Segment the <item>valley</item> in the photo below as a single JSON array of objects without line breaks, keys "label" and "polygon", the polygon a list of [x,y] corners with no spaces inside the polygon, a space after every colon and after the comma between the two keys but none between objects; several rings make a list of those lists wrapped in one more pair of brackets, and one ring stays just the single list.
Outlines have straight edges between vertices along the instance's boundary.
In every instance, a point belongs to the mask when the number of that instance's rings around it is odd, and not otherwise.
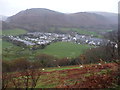
[{"label": "valley", "polygon": [[[3,38],[3,43],[2,41],[3,49],[3,59],[5,59],[9,60],[13,58],[14,57],[22,57],[22,55],[26,54],[26,56],[24,56],[29,58],[29,54],[30,55],[34,57],[34,55],[45,54],[52,55],[59,58],[71,57],[75,57],[80,55],[78,54],[82,54],[85,49],[92,47],[94,47],[86,44],[83,47],[82,43],[80,46],[80,42],[78,45],[75,40],[71,41],[68,41],[64,39],[62,40],[63,37],[58,40],[54,36],[55,35],[59,36],[59,34],[53,34],[53,37],[52,37],[51,33],[44,33],[46,34],[50,34],[50,35],[49,39],[46,35],[45,37],[47,37],[46,40],[43,36],[45,34],[41,33],[37,33],[39,36],[39,40],[37,37],[36,33],[32,33],[33,34],[35,34],[35,37],[33,36],[29,39],[25,34],[25,36],[21,35],[23,36],[22,37],[25,41],[25,37],[29,40],[27,44],[21,44],[20,42],[24,41],[22,40],[18,38],[15,39],[14,37],[21,37],[19,36],[11,36],[13,35],[9,36],[9,35],[6,37],[12,37],[14,38],[14,41],[10,39]],[[5,52],[6,53],[8,54],[8,57],[4,57]],[[34,44],[29,43],[30,39],[32,42],[33,40],[34,42]],[[16,40],[21,40],[21,41],[16,42],[18,41]],[[20,55],[19,51],[20,52],[22,53]],[[30,32],[28,35],[30,34],[31,36],[31,34]],[[41,35],[38,34],[42,34],[42,37]],[[64,34],[61,35],[65,36]],[[38,39],[39,43],[37,41]],[[33,39],[31,38],[34,37]],[[77,50],[80,49],[79,51]],[[18,52],[19,54],[17,55]],[[36,39],[34,38],[36,37]]]},{"label": "valley", "polygon": [[39,88],[63,88],[67,89],[72,88],[114,88],[119,89],[120,87],[117,82],[118,82],[120,78],[119,67],[120,64],[119,59],[118,46],[119,48],[117,25],[118,25],[117,21],[117,13],[99,12],[87,12],[67,13],[63,13],[43,8],[30,8],[32,9],[27,9],[19,12],[12,16],[8,17],[1,21],[2,23],[2,35],[0,35],[0,47],[2,58],[2,89],[13,88],[24,88],[28,89]]},{"label": "valley", "polygon": [[[51,55],[58,58],[64,58],[68,57],[69,58],[73,58],[77,57],[85,52],[87,49],[94,48],[105,45],[110,42],[110,40],[99,38],[95,36],[94,37],[94,33],[88,33],[90,32],[78,34],[77,32],[73,32],[69,34],[52,33],[38,32],[27,32],[26,30],[16,29],[12,29],[14,30],[4,30],[2,35],[3,41],[2,46],[3,44],[3,60],[9,60],[16,59],[21,57],[25,57],[34,59],[34,57],[40,54],[44,54]],[[15,32],[13,31],[15,30]],[[32,57],[29,57],[30,56]]]}]

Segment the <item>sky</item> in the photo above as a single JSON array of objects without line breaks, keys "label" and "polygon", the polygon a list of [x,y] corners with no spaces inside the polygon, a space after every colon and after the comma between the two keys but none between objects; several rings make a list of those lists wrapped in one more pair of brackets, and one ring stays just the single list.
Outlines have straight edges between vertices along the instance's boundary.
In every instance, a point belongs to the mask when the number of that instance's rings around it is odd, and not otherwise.
[{"label": "sky", "polygon": [[14,15],[22,10],[24,10],[32,8],[45,8],[56,11],[66,13],[74,13],[78,12],[93,11],[111,12],[116,13],[118,12],[118,3],[120,0],[0,0],[0,15],[9,16],[10,16]]}]

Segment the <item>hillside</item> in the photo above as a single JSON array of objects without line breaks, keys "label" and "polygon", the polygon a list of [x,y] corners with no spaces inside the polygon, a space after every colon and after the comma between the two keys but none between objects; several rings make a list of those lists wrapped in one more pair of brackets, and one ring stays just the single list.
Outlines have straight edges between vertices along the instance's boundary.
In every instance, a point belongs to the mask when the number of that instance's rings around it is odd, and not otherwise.
[{"label": "hillside", "polygon": [[30,31],[49,31],[50,27],[74,27],[78,28],[95,29],[95,30],[102,29],[113,29],[113,26],[117,24],[115,23],[114,23],[108,18],[102,15],[94,13],[84,12],[75,13],[67,14],[54,11],[48,9],[40,8],[31,8],[33,9],[28,9],[20,12],[15,15],[12,16],[7,19],[8,22],[9,20],[9,23],[13,24],[21,28],[26,29]]},{"label": "hillside", "polygon": [[21,29],[16,29],[18,28],[14,29],[6,29],[2,31],[2,35],[13,35],[13,36],[22,34],[26,34],[27,32],[28,31]]},{"label": "hillside", "polygon": [[[108,64],[104,64],[98,65],[100,64],[95,64],[79,66],[78,65],[74,66],[59,67],[51,68],[44,68],[39,69],[31,70],[20,72],[16,72],[5,74],[3,74],[3,79],[5,83],[3,83],[3,88],[11,88],[15,87],[20,88],[55,88],[89,88],[93,89],[91,88],[116,88],[116,90],[118,90],[120,89],[115,87],[119,87],[117,85],[117,78],[116,80],[117,75],[117,71],[118,65],[114,63],[106,63]],[[24,82],[27,80],[28,80],[28,82]],[[36,82],[33,81],[36,80]],[[6,86],[8,87],[5,87]]]},{"label": "hillside", "polygon": [[2,30],[14,29],[16,27],[14,25],[4,21],[1,21],[2,25]]},{"label": "hillside", "polygon": [[[62,42],[57,42],[52,44],[48,46],[44,49],[39,49],[33,52],[32,51],[27,49],[27,48],[23,50],[23,48],[15,45],[11,43],[4,40],[2,41],[3,43],[2,42],[3,48],[2,46],[3,53],[2,51],[3,56],[3,60],[13,60],[17,58],[24,57],[31,58],[29,57],[35,58],[36,56],[44,54],[53,56],[57,58],[64,58],[68,57],[69,58],[73,58],[77,57],[85,52],[87,49],[92,48],[94,47],[92,46],[86,45],[82,46],[84,45],[80,45],[72,43],[68,42],[70,43]],[[8,56],[5,56],[6,55]]]},{"label": "hillside", "polygon": [[55,56],[55,57],[62,58],[68,57],[69,58],[74,58],[80,55],[86,51],[87,49],[92,48],[94,48],[92,46],[88,45],[83,45],[85,46],[81,45],[80,45],[68,42],[56,42],[58,43],[54,43],[46,47],[45,49],[41,50],[37,50],[37,53],[42,53]]},{"label": "hillside", "polygon": [[115,24],[119,23],[118,22],[118,14],[116,13],[103,12],[93,12],[95,13],[103,16],[109,19],[112,24],[114,23]]},{"label": "hillside", "polygon": [[53,11],[46,9],[28,9],[24,11],[22,11],[13,16],[8,18],[8,20],[9,22],[19,26],[22,28],[24,28],[28,30],[40,30],[38,31],[42,30],[46,30],[48,27],[53,26],[62,26],[66,25],[65,16],[65,14]]}]

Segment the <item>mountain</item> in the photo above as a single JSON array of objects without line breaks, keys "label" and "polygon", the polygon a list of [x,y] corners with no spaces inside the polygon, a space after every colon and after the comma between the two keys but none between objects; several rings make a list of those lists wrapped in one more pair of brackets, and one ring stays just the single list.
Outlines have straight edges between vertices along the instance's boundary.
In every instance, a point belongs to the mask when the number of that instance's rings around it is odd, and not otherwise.
[{"label": "mountain", "polygon": [[48,9],[41,9],[43,8],[37,9],[39,8],[36,8],[32,9],[28,9],[24,11],[22,11],[11,17],[9,17],[7,21],[8,21],[13,24],[17,25],[22,28],[29,30],[42,30],[40,29],[44,30],[42,29],[46,30],[44,29],[51,26],[66,26],[67,22],[65,19],[66,15],[62,13],[53,11]]},{"label": "mountain", "polygon": [[110,18],[108,18],[104,15],[98,14],[99,13],[84,12],[74,13],[68,14],[62,13],[47,9],[41,8],[34,8],[30,9],[24,10],[18,13],[17,14],[10,17],[8,17],[7,21],[12,24],[15,24],[13,25],[20,27],[18,28],[22,28],[30,31],[48,31],[50,27],[70,27],[85,28],[98,29],[108,29],[113,28],[114,25],[116,25],[116,23],[112,22]]},{"label": "mountain", "polygon": [[7,30],[16,28],[14,25],[4,21],[1,21],[2,25],[2,30]]},{"label": "mountain", "polygon": [[99,27],[97,28],[104,27],[109,27],[110,23],[111,24],[108,19],[103,16],[93,13],[85,12],[80,12],[78,13],[74,13],[69,15],[70,17],[69,18],[71,19],[69,19],[72,24],[72,25],[76,26],[80,27],[78,26],[83,27],[94,27],[92,28]]},{"label": "mountain", "polygon": [[117,24],[118,22],[118,14],[116,13],[104,12],[93,12],[95,13],[103,16],[107,18],[112,22],[110,23]]}]

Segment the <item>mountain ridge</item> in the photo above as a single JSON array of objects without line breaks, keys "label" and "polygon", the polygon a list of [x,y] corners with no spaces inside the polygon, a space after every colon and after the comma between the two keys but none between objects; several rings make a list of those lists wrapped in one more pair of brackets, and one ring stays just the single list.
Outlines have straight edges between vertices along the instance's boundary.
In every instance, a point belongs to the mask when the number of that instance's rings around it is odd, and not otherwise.
[{"label": "mountain ridge", "polygon": [[97,13],[85,12],[72,13],[68,14],[55,11],[43,8],[30,8],[32,9],[27,9],[20,12],[10,17],[8,17],[7,21],[10,23],[14,24],[19,27],[22,28],[26,29],[32,31],[30,30],[37,31],[41,31],[49,29],[49,27],[68,27],[85,28],[102,29],[105,29],[114,28],[112,27],[118,23],[114,22],[113,22],[109,19],[111,18],[108,18],[102,15]]}]

